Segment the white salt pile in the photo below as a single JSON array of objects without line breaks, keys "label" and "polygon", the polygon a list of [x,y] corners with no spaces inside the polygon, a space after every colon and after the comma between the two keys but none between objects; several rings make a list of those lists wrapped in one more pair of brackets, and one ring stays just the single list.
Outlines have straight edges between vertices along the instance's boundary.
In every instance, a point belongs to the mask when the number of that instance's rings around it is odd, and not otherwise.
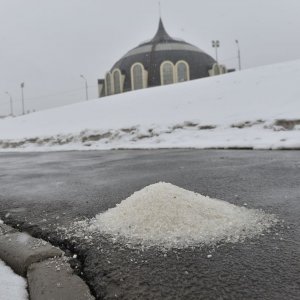
[{"label": "white salt pile", "polygon": [[103,213],[97,215],[92,221],[89,229],[93,231],[98,231],[128,240],[131,243],[140,243],[151,246],[156,245],[167,247],[176,247],[181,248],[196,245],[206,244],[210,245],[220,241],[231,242],[241,241],[247,237],[252,237],[260,234],[265,230],[271,227],[278,220],[272,215],[266,214],[259,210],[255,210],[236,206],[221,200],[214,199],[189,191],[168,183],[161,182],[146,187],[130,196],[115,207]]}]

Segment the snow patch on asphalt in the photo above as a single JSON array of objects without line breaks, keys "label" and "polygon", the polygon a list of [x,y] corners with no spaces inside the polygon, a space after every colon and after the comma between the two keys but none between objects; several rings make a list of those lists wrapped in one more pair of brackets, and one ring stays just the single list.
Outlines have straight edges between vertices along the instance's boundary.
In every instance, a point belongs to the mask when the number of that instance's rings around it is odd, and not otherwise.
[{"label": "snow patch on asphalt", "polygon": [[6,266],[4,262],[0,260],[0,299],[3,300],[27,300],[28,298],[28,294],[26,288],[26,280],[23,278],[17,275],[7,266]]},{"label": "snow patch on asphalt", "polygon": [[116,238],[120,238],[131,243],[141,244],[145,246],[153,246],[157,245],[169,248],[173,247],[180,248],[199,245],[212,245],[218,242],[235,242],[242,241],[246,238],[262,234],[278,221],[275,216],[267,214],[260,210],[249,209],[244,207],[239,207],[224,201],[211,198],[176,186],[169,183],[159,182],[159,183],[148,186],[130,196],[115,207],[103,213],[98,214],[95,218],[90,221],[89,232],[99,232],[103,234],[108,234]]}]

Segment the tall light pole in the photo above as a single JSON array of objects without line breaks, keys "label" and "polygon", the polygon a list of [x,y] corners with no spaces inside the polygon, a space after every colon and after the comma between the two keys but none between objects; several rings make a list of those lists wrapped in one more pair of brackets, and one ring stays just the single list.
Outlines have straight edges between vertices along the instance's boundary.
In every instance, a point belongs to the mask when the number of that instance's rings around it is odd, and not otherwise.
[{"label": "tall light pole", "polygon": [[88,100],[88,85],[87,80],[82,74],[79,76],[85,80],[86,97],[86,100]]},{"label": "tall light pole", "polygon": [[241,65],[241,54],[240,50],[239,41],[237,40],[235,40],[237,46],[238,54],[238,60],[239,70],[240,72],[242,68]]},{"label": "tall light pole", "polygon": [[22,99],[21,97],[22,101],[22,115],[25,115],[25,111],[24,96],[24,87],[25,85],[23,81],[20,86],[21,88],[21,95]]},{"label": "tall light pole", "polygon": [[212,43],[212,47],[215,48],[216,54],[216,60],[218,64],[218,49],[220,46],[220,41],[218,40],[213,40]]},{"label": "tall light pole", "polygon": [[6,93],[9,97],[10,101],[10,115],[13,116],[13,102],[11,94],[9,92],[5,92],[5,95]]}]

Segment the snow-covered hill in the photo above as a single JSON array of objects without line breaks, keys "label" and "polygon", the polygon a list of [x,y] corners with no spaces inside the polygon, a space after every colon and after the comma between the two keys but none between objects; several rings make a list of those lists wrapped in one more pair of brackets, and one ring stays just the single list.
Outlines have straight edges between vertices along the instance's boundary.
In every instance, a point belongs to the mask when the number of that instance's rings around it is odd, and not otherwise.
[{"label": "snow-covered hill", "polygon": [[188,147],[201,148],[238,148],[273,149],[300,148],[300,60],[297,61],[251,69],[244,71],[172,85],[132,92],[34,113],[16,118],[0,120],[0,148],[8,150],[60,150],[85,149],[142,148]]}]

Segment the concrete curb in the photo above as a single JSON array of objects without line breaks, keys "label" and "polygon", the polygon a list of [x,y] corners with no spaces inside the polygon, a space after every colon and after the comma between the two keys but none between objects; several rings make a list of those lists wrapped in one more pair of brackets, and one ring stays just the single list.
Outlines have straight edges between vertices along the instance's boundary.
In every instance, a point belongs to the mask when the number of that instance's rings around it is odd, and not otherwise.
[{"label": "concrete curb", "polygon": [[71,300],[80,300],[85,299],[90,300],[94,299],[91,295],[87,286],[78,276],[74,275],[72,270],[67,262],[62,258],[57,259],[50,259],[37,263],[32,264],[28,269],[27,276],[31,300],[41,300],[39,299],[48,300],[56,299]]},{"label": "concrete curb", "polygon": [[95,298],[90,294],[89,289],[85,282],[78,276],[74,274],[61,250],[42,240],[34,238],[26,233],[21,233],[10,227],[4,224],[0,224],[0,258],[18,274],[27,278],[29,290],[29,296],[31,300],[70,300],[86,300],[91,300]]},{"label": "concrete curb", "polygon": [[63,252],[57,248],[53,247],[48,243],[42,240],[32,238],[31,236],[25,233],[13,232],[15,233],[8,233],[0,236],[0,258],[4,261],[18,274],[25,277],[27,272],[28,267],[32,264],[49,258],[62,256]]}]

